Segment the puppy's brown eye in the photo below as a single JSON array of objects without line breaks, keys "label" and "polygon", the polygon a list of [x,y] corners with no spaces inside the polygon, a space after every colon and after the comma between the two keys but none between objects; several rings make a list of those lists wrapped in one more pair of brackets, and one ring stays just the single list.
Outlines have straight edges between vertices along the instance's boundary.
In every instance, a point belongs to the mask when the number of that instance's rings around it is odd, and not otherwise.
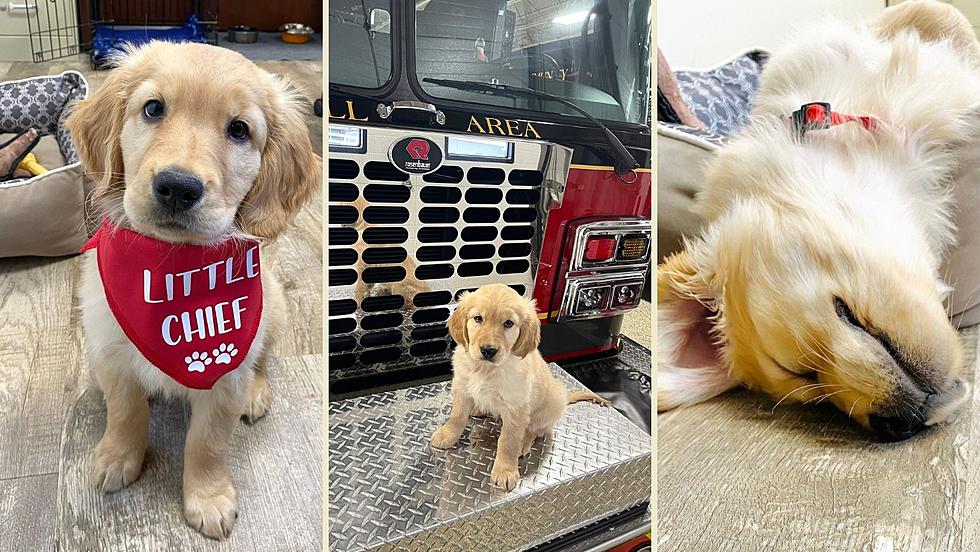
[{"label": "puppy's brown eye", "polygon": [[249,129],[247,124],[240,120],[234,120],[229,125],[227,131],[229,137],[236,141],[243,142],[249,138]]},{"label": "puppy's brown eye", "polygon": [[503,324],[505,328],[510,328],[514,326],[514,322],[510,320],[506,320]]},{"label": "puppy's brown eye", "polygon": [[483,322],[483,317],[478,315],[474,317],[474,321],[479,324]]},{"label": "puppy's brown eye", "polygon": [[150,100],[144,105],[143,112],[145,118],[150,121],[158,121],[165,115],[165,108],[163,103],[157,100]]}]

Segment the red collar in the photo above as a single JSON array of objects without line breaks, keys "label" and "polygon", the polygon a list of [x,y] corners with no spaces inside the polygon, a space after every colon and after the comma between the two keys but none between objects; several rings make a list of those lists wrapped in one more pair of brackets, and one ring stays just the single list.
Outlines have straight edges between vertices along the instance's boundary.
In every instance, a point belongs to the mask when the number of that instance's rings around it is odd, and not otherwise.
[{"label": "red collar", "polygon": [[871,116],[858,116],[843,114],[831,110],[830,104],[825,102],[813,102],[802,105],[800,109],[794,112],[790,118],[790,122],[800,139],[809,131],[826,129],[849,122],[857,122],[870,133],[877,133],[882,126],[881,121]]}]

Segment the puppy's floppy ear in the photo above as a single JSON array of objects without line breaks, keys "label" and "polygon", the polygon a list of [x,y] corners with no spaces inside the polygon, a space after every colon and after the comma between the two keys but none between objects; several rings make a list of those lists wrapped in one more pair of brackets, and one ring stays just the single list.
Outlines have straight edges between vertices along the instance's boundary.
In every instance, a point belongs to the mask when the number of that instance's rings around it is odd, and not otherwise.
[{"label": "puppy's floppy ear", "polygon": [[707,271],[699,266],[691,253],[688,248],[670,257],[659,266],[657,272],[658,359],[657,374],[657,411],[665,411],[682,405],[696,403],[713,397],[737,385],[722,357],[721,348],[713,331],[717,310],[717,298],[711,288]]},{"label": "puppy's floppy ear", "polygon": [[238,220],[241,228],[250,234],[272,239],[283,231],[291,217],[309,200],[322,185],[322,159],[313,152],[304,113],[313,110],[299,94],[281,79],[270,74],[263,74],[269,88],[268,104],[264,110],[268,123],[268,137],[262,154],[259,175],[239,209]]},{"label": "puppy's floppy ear", "polygon": [[467,298],[471,293],[467,292],[460,295],[457,306],[451,315],[447,323],[450,334],[454,341],[465,349],[468,345],[467,325],[469,308]]},{"label": "puppy's floppy ear", "polygon": [[69,109],[69,114],[65,122],[72,136],[72,140],[80,159],[84,172],[90,176],[96,185],[94,195],[98,198],[107,196],[124,188],[124,168],[120,140],[120,136],[124,120],[127,95],[126,83],[130,81],[130,70],[124,66],[110,71],[104,83],[89,98],[74,102]]},{"label": "puppy's floppy ear", "polygon": [[535,300],[523,301],[524,306],[521,316],[520,332],[512,352],[517,357],[524,358],[533,351],[537,349],[540,343],[541,335],[540,328],[541,324],[537,314]]}]

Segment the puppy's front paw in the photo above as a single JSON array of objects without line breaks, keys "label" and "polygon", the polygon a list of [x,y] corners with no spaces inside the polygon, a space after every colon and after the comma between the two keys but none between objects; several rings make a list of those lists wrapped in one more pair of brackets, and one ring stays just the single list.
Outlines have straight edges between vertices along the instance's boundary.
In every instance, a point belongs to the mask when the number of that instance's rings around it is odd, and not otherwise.
[{"label": "puppy's front paw", "polygon": [[103,438],[96,447],[93,454],[93,473],[96,484],[104,492],[109,493],[121,490],[140,477],[145,450],[139,446],[127,443],[121,443]]},{"label": "puppy's front paw", "polygon": [[517,485],[520,478],[519,472],[517,466],[509,465],[505,465],[495,462],[491,471],[491,482],[496,486],[507,491],[513,490]]},{"label": "puppy's front paw", "polygon": [[524,456],[528,455],[531,451],[535,442],[536,436],[532,434],[525,435],[520,456]]},{"label": "puppy's front paw", "polygon": [[447,449],[452,447],[459,441],[460,433],[445,425],[437,429],[433,434],[430,441],[431,446],[438,449]]},{"label": "puppy's front paw", "polygon": [[267,380],[263,378],[252,382],[249,389],[245,410],[243,417],[248,424],[253,424],[265,416],[271,403],[272,397],[270,388]]},{"label": "puppy's front paw", "polygon": [[229,537],[238,517],[239,512],[236,491],[230,482],[218,492],[213,494],[195,491],[184,492],[184,516],[187,523],[205,536],[213,539],[220,540]]}]

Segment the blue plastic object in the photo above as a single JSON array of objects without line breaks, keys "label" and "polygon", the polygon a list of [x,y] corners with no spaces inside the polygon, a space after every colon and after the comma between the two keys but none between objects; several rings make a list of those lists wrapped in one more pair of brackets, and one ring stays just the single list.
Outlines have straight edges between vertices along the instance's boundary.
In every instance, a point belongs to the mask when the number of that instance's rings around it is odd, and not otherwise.
[{"label": "blue plastic object", "polygon": [[185,24],[179,27],[133,28],[135,27],[115,27],[109,24],[97,23],[93,32],[92,41],[91,57],[93,65],[97,67],[103,66],[113,54],[122,51],[127,44],[137,45],[144,44],[154,40],[160,40],[174,42],[189,42],[208,43],[204,28],[199,22],[197,16],[192,14],[188,18]]}]

